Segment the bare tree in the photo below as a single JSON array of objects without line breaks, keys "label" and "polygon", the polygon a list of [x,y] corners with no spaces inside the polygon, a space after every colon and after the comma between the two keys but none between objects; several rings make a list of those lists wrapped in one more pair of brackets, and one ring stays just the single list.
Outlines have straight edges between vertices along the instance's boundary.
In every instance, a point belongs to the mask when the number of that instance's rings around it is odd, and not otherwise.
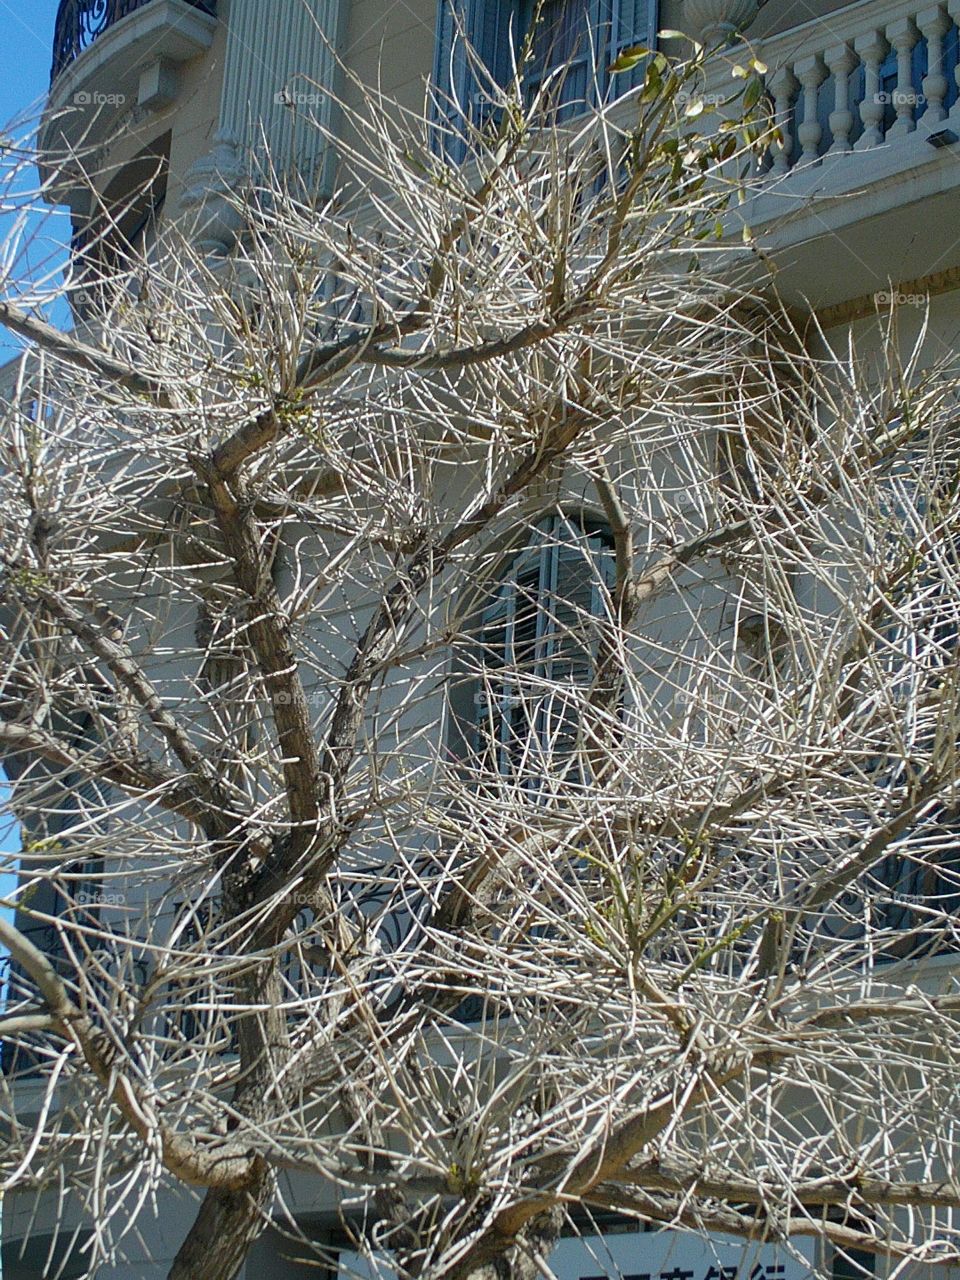
[{"label": "bare tree", "polygon": [[231,1280],[271,1215],[309,1252],[278,1187],[282,1171],[319,1177],[369,1260],[407,1276],[547,1275],[550,1247],[572,1216],[613,1209],[648,1223],[877,1254],[887,1268],[958,1261],[955,1119],[960,1068],[960,999],[924,958],[956,950],[958,459],[955,379],[899,348],[892,319],[869,364],[788,313],[750,245],[731,250],[726,210],[764,145],[756,91],[723,132],[699,127],[699,53],[683,67],[653,58],[639,94],[566,122],[547,83],[530,99],[521,71],[452,147],[372,94],[349,118],[337,195],[322,202],[265,174],[232,194],[238,247],[226,260],[204,259],[188,226],[169,224],[146,256],[87,253],[83,325],[60,334],[41,317],[49,294],[7,286],[0,316],[27,344],[2,430],[0,741],[25,837],[13,925],[0,923],[11,958],[3,1094],[3,1189],[49,1202],[90,1229],[89,1267],[120,1257],[158,1188],[194,1187],[200,1203],[170,1280]]}]

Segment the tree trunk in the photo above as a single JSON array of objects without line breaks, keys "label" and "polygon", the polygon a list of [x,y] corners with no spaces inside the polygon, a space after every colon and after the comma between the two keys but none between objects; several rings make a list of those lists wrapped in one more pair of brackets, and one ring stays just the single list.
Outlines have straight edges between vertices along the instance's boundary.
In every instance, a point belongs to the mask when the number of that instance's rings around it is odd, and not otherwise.
[{"label": "tree trunk", "polygon": [[258,1170],[255,1180],[249,1188],[240,1191],[214,1188],[208,1190],[198,1214],[168,1273],[168,1280],[234,1280],[246,1257],[250,1246],[263,1230],[266,1219],[265,1213],[274,1192],[274,1175],[264,1163]]},{"label": "tree trunk", "polygon": [[556,1205],[528,1223],[513,1246],[471,1272],[466,1280],[543,1280],[544,1273],[538,1260],[548,1258],[559,1239],[565,1215],[562,1207]]}]

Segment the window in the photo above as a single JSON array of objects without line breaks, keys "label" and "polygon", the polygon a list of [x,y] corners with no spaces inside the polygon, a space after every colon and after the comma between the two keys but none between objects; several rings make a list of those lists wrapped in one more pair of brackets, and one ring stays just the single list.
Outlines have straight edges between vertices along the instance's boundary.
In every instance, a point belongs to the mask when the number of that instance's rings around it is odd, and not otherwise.
[{"label": "window", "polygon": [[[899,729],[894,741],[876,741],[876,754],[857,761],[858,776],[867,775],[877,794],[909,787],[909,776],[932,758],[937,734],[955,733],[950,719],[939,721],[936,711],[956,667],[960,616],[960,595],[956,586],[960,549],[950,527],[955,498],[955,470],[947,440],[918,438],[893,461],[878,487],[875,506],[865,527],[863,561],[872,568],[890,603],[877,618],[870,655],[886,698],[897,710]],[[864,872],[833,904],[818,926],[824,937],[852,942],[867,938],[876,959],[901,959],[960,950],[960,811],[954,801],[931,802],[870,870]],[[903,425],[897,420],[888,426],[893,433]]]},{"label": "window", "polygon": [[[531,97],[549,76],[558,71],[555,102],[560,118],[586,108],[596,90],[605,97],[610,83],[608,67],[622,49],[639,44],[652,47],[656,40],[657,0],[542,0],[531,60],[524,80]],[[444,102],[451,99],[462,118],[451,123],[482,124],[489,107],[489,88],[464,50],[464,37],[495,84],[506,85],[511,73],[512,55],[517,54],[537,12],[536,0],[440,0],[435,80]],[[615,92],[625,92],[642,78],[642,68],[616,78]]]},{"label": "window", "polygon": [[171,134],[166,133],[138,154],[107,186],[91,215],[74,222],[71,250],[75,288],[71,297],[78,318],[87,319],[116,303],[115,291],[118,286],[128,292],[139,286],[125,280],[126,273],[140,269],[156,245],[158,225],[166,198]]},{"label": "window", "polygon": [[558,516],[541,523],[526,546],[514,556],[481,601],[474,615],[478,677],[473,685],[470,732],[466,735],[470,757],[484,769],[518,781],[528,788],[539,788],[545,778],[577,779],[576,761],[582,707],[593,680],[599,631],[597,620],[605,614],[605,596],[614,574],[613,543],[605,526]]},{"label": "window", "polygon": [[[73,979],[75,959],[66,948],[63,933],[55,922],[63,916],[88,929],[100,927],[101,905],[109,902],[102,876],[102,860],[97,848],[110,825],[102,811],[109,794],[106,785],[74,773],[52,781],[28,754],[12,753],[2,760],[5,773],[14,785],[23,780],[24,848],[18,861],[21,887],[13,923],[67,981]],[[7,953],[0,964],[0,985],[7,1014],[23,1012],[32,1007],[35,997],[34,983]],[[0,1047],[0,1069],[8,1077],[36,1074],[43,1058],[11,1038]],[[81,754],[94,743],[93,733],[88,718],[75,734],[74,745]]]}]

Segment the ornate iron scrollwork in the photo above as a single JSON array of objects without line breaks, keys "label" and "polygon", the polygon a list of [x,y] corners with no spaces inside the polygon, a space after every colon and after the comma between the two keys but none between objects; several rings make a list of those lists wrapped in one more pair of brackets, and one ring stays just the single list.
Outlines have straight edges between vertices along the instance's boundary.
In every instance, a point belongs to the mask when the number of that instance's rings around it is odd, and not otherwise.
[{"label": "ornate iron scrollwork", "polygon": [[[60,73],[114,23],[148,4],[152,0],[61,0],[55,26],[51,84]],[[189,5],[209,14],[214,14],[216,0],[185,0]]]}]

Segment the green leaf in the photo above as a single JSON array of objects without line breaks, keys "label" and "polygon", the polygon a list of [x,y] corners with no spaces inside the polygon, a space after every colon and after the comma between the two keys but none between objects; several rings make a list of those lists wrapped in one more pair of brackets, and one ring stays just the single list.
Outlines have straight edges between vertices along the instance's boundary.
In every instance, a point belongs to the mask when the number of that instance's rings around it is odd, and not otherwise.
[{"label": "green leaf", "polygon": [[659,69],[655,63],[651,61],[646,70],[644,81],[639,98],[640,103],[655,100],[663,90],[663,80]]},{"label": "green leaf", "polygon": [[688,33],[675,29],[664,29],[657,32],[658,40],[679,40],[687,42],[693,46],[694,54],[699,57],[703,52],[704,45]]},{"label": "green leaf", "polygon": [[745,87],[743,97],[743,106],[746,111],[752,110],[760,101],[765,91],[765,85],[763,79],[758,75],[754,75],[748,81]]},{"label": "green leaf", "polygon": [[683,113],[686,118],[695,118],[701,115],[705,109],[705,105],[703,99],[697,99],[688,103]]},{"label": "green leaf", "polygon": [[742,135],[744,143],[749,146],[755,146],[764,136],[764,132],[762,128],[759,124],[749,124],[742,127]]},{"label": "green leaf", "polygon": [[737,146],[736,139],[728,134],[716,145],[716,154],[718,159],[722,162],[729,160],[731,156],[735,153]]},{"label": "green leaf", "polygon": [[617,74],[633,70],[651,52],[646,46],[635,45],[623,49],[609,68],[610,73]]}]

